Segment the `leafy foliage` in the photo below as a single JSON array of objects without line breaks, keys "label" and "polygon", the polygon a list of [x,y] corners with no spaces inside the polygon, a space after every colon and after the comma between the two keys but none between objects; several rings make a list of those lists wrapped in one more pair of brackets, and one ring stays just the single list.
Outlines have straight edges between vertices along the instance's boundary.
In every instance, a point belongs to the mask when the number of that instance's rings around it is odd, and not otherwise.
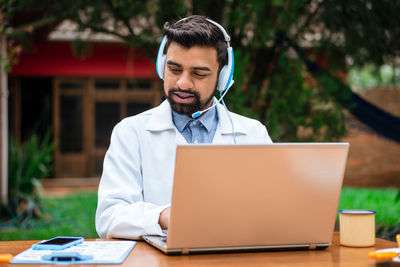
[{"label": "leafy foliage", "polygon": [[400,67],[387,65],[377,66],[371,64],[361,67],[355,67],[351,68],[348,74],[349,84],[351,84],[354,89],[358,91],[367,90],[371,88],[382,87],[396,87],[400,85]]},{"label": "leafy foliage", "polygon": [[[368,0],[341,1],[331,0],[313,0],[301,1],[279,0],[268,1],[258,0],[215,0],[211,1],[197,0],[152,0],[148,1],[136,0],[105,0],[93,1],[77,0],[72,2],[67,0],[53,1],[45,0],[38,3],[28,0],[7,0],[1,10],[8,19],[8,25],[3,31],[11,38],[15,38],[28,29],[40,25],[54,25],[61,20],[68,19],[76,23],[80,30],[113,34],[131,45],[142,48],[153,58],[162,35],[163,22],[194,14],[205,15],[221,23],[230,33],[236,58],[235,83],[227,102],[233,111],[259,119],[267,126],[274,141],[319,140],[323,141],[336,140],[346,133],[343,107],[348,108],[349,87],[344,85],[346,68],[350,66],[379,65],[386,64],[395,65],[400,52],[400,29],[397,24],[400,19],[400,2],[389,0],[374,1]],[[23,14],[30,14],[31,21],[22,23],[17,18]],[[324,69],[324,72],[317,71],[306,61],[312,61],[313,65]]]},{"label": "leafy foliage", "polygon": [[40,210],[38,192],[40,188],[39,179],[47,177],[51,174],[52,168],[52,154],[54,146],[51,142],[51,133],[49,130],[41,141],[36,134],[32,135],[23,145],[11,138],[9,145],[9,156],[8,160],[9,166],[9,183],[8,206],[2,208],[1,216],[5,218],[11,218],[13,224],[19,224],[23,225],[26,221],[34,216],[40,215]]}]

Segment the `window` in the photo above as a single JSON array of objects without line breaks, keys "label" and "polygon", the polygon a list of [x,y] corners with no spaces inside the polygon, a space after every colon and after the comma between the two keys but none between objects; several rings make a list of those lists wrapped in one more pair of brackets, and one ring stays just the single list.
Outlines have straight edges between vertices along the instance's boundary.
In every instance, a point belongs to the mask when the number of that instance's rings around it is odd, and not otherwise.
[{"label": "window", "polygon": [[120,80],[95,80],[94,86],[96,90],[119,90],[121,86],[119,85],[121,84]]},{"label": "window", "polygon": [[60,100],[60,152],[82,152],[82,96],[76,95],[61,95]]},{"label": "window", "polygon": [[138,80],[131,80],[127,82],[127,89],[130,90],[151,90],[153,86],[154,82],[150,80],[140,79],[136,79]]},{"label": "window", "polygon": [[136,115],[145,111],[151,108],[151,105],[148,103],[139,103],[129,102],[127,105],[127,116],[131,116]]},{"label": "window", "polygon": [[95,147],[102,147],[106,148],[109,146],[109,142],[111,135],[113,127],[120,121],[120,103],[106,102],[97,102],[95,105]]}]

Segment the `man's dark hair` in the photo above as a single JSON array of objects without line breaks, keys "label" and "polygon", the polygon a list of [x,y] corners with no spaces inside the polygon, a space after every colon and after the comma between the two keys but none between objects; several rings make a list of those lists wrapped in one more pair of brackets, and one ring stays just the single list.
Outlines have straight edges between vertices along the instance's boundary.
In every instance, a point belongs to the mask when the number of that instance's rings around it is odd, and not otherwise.
[{"label": "man's dark hair", "polygon": [[171,40],[187,48],[190,48],[197,45],[202,46],[211,46],[215,48],[217,52],[217,60],[219,64],[219,69],[220,69],[227,64],[227,50],[228,44],[225,40],[224,34],[222,32],[217,26],[206,20],[205,16],[194,15],[173,23],[166,22],[164,25],[164,32],[168,39],[165,50],[167,51]]}]

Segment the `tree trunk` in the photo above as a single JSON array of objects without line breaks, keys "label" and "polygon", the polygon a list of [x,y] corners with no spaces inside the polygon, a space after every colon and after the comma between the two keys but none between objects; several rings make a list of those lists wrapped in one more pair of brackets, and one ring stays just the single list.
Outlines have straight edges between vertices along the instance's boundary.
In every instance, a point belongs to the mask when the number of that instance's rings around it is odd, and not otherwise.
[{"label": "tree trunk", "polygon": [[0,192],[1,202],[3,205],[7,205],[8,195],[8,99],[8,95],[7,74],[6,70],[7,52],[7,43],[5,35],[0,35],[1,46],[0,79]]}]

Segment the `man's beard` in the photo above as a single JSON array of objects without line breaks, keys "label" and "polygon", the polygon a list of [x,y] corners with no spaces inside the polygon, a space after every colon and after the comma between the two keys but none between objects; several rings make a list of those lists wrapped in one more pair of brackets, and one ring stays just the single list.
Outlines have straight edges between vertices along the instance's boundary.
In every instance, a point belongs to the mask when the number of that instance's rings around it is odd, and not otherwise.
[{"label": "man's beard", "polygon": [[[191,117],[193,113],[203,110],[207,108],[209,104],[213,99],[215,92],[216,88],[209,98],[202,102],[201,102],[199,93],[197,91],[191,90],[182,90],[177,88],[173,88],[168,91],[168,95],[166,96],[171,106],[172,110],[180,114],[183,114]],[[188,93],[193,95],[194,97],[194,102],[188,104],[182,103],[177,103],[173,98],[173,94],[177,92]]]}]

